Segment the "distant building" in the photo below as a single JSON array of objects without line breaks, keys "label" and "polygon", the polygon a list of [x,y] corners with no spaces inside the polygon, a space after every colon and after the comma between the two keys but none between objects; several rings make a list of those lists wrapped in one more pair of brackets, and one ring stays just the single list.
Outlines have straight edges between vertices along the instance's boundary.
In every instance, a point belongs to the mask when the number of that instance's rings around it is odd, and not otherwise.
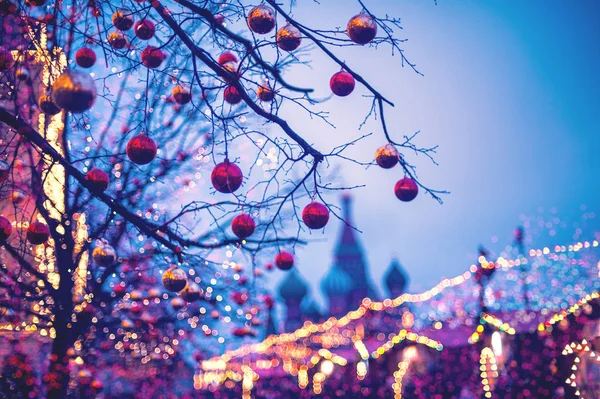
[{"label": "distant building", "polygon": [[[308,286],[296,269],[290,271],[279,287],[279,295],[284,301],[287,307],[287,314],[285,324],[285,331],[292,331],[302,326],[304,322],[308,320],[317,322],[331,316],[339,317],[357,308],[366,296],[377,300],[378,296],[371,281],[365,255],[361,245],[357,238],[357,233],[353,227],[352,214],[352,201],[350,195],[346,194],[342,197],[343,223],[340,235],[334,251],[334,260],[329,270],[321,282],[321,288],[328,301],[328,309],[322,313],[313,299],[305,298],[308,292]],[[394,259],[391,263],[385,275],[384,282],[388,292],[386,297],[395,298],[403,293],[408,283],[407,275],[398,261]]]},{"label": "distant building", "polygon": [[302,302],[308,291],[308,287],[305,281],[300,276],[296,268],[289,271],[279,287],[279,297],[283,299],[287,308],[287,314],[284,327],[285,331],[293,331],[303,325],[302,316],[300,307]]},{"label": "distant building", "polygon": [[386,273],[384,278],[384,282],[388,292],[390,298],[395,298],[403,294],[408,284],[408,278],[404,270],[397,259],[395,257],[391,263]]}]

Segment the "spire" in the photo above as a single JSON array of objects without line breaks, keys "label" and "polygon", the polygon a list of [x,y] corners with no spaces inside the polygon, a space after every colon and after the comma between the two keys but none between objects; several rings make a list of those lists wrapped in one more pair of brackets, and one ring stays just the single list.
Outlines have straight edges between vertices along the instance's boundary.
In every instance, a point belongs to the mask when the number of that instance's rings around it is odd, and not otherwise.
[{"label": "spire", "polygon": [[354,307],[360,304],[363,299],[373,292],[370,281],[368,269],[362,247],[359,242],[356,230],[352,227],[354,223],[352,215],[352,198],[348,191],[342,195],[342,208],[344,220],[334,254],[334,264],[332,269],[337,267],[345,272],[349,276],[351,283],[351,288],[345,306],[349,307]]},{"label": "spire", "polygon": [[346,258],[362,259],[362,251],[355,236],[356,232],[352,226],[352,199],[350,193],[344,193],[342,196],[342,206],[344,223],[342,227],[341,236],[336,247],[335,254],[337,264],[338,263],[343,263]]},{"label": "spire", "polygon": [[395,257],[391,262],[387,272],[384,279],[385,284],[391,297],[397,297],[404,293],[406,287],[408,283],[408,278],[404,270],[397,259]]},{"label": "spire", "polygon": [[350,193],[345,191],[342,195],[342,202],[343,218],[348,224],[352,224],[351,221],[351,208],[352,198]]}]

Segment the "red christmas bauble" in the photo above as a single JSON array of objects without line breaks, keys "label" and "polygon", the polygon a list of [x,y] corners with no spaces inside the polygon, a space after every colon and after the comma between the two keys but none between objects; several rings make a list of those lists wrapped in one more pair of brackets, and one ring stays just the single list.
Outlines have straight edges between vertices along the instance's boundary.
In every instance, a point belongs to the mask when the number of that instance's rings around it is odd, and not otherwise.
[{"label": "red christmas bauble", "polygon": [[409,202],[415,199],[418,193],[418,186],[415,181],[409,178],[405,177],[405,178],[399,180],[395,185],[394,189],[396,197],[400,200],[404,202]]},{"label": "red christmas bauble", "polygon": [[399,161],[399,154],[396,148],[390,143],[378,148],[375,154],[375,161],[380,167],[385,169],[389,169],[395,166]]},{"label": "red christmas bauble", "polygon": [[127,289],[124,285],[118,284],[114,286],[113,291],[115,294],[115,295],[120,297],[121,296],[125,295],[127,291]]},{"label": "red christmas bauble", "polygon": [[276,255],[275,259],[275,263],[278,268],[285,271],[291,269],[294,265],[294,258],[292,254],[286,251],[281,251]]},{"label": "red christmas bauble", "polygon": [[217,23],[222,24],[224,20],[224,16],[221,14],[218,14],[214,15],[214,17]]},{"label": "red christmas bauble", "polygon": [[127,46],[128,42],[127,38],[120,32],[112,32],[108,35],[107,40],[108,42],[111,47],[118,50],[124,49]]},{"label": "red christmas bauble", "polygon": [[75,56],[75,60],[78,65],[83,68],[90,68],[95,64],[96,60],[96,55],[93,49],[87,47],[83,47],[76,52]]},{"label": "red christmas bauble", "polygon": [[103,192],[107,189],[110,182],[109,175],[101,169],[94,168],[89,171],[85,174],[85,179],[93,185],[94,189],[98,191]]},{"label": "red christmas bauble", "polygon": [[132,304],[130,309],[132,313],[139,314],[143,311],[143,307],[139,302],[138,304],[137,302]]},{"label": "red christmas bauble", "polygon": [[275,91],[266,83],[264,84],[258,87],[257,91],[257,95],[260,100],[264,102],[272,102],[275,96]]},{"label": "red christmas bauble", "polygon": [[93,380],[91,384],[91,388],[97,393],[101,392],[104,388],[104,384],[99,380]]},{"label": "red christmas bauble", "polygon": [[218,61],[219,65],[223,66],[231,62],[236,63],[238,62],[238,57],[234,54],[232,52],[226,51],[219,56]]},{"label": "red christmas bauble", "polygon": [[215,166],[211,174],[211,182],[216,190],[222,193],[233,193],[241,186],[243,179],[243,175],[241,169],[236,164],[232,163],[226,158],[225,161]]},{"label": "red christmas bauble", "polygon": [[247,17],[247,22],[250,29],[254,32],[258,34],[266,34],[273,30],[275,26],[276,22],[275,13],[273,9],[267,6],[263,5],[259,5],[252,9],[249,13]]},{"label": "red christmas bauble", "polygon": [[354,89],[355,85],[355,80],[353,76],[349,73],[345,71],[341,71],[336,73],[331,77],[330,82],[330,87],[332,91],[335,95],[343,97],[351,94]]},{"label": "red christmas bauble", "polygon": [[247,294],[244,294],[236,291],[232,293],[232,299],[240,306],[244,304],[248,298]]},{"label": "red christmas bauble", "polygon": [[172,89],[172,97],[175,102],[182,105],[186,104],[190,102],[192,97],[190,91],[187,89],[179,85]]},{"label": "red christmas bauble", "polygon": [[266,305],[267,309],[272,309],[274,305],[274,301],[272,296],[267,294],[267,295],[264,296],[265,307]]},{"label": "red christmas bauble", "polygon": [[0,47],[0,71],[5,71],[11,68],[14,62],[14,59],[11,52],[3,47]]},{"label": "red christmas bauble", "polygon": [[276,38],[276,43],[279,48],[285,51],[291,52],[297,49],[300,45],[302,40],[301,33],[297,28],[292,25],[288,24],[280,29],[277,33]]},{"label": "red christmas bauble", "polygon": [[0,216],[0,243],[4,243],[9,237],[11,234],[13,229],[11,223],[6,217]]},{"label": "red christmas bauble", "polygon": [[58,114],[61,110],[52,100],[51,96],[48,94],[45,94],[41,95],[38,101],[38,105],[41,111],[45,114],[50,116]]},{"label": "red christmas bauble", "polygon": [[154,69],[159,67],[165,59],[166,57],[165,53],[160,49],[153,46],[148,46],[141,52],[141,60],[143,65],[151,69]]},{"label": "red christmas bauble", "polygon": [[139,135],[130,139],[126,147],[126,152],[130,160],[134,163],[138,165],[145,165],[151,162],[155,157],[157,153],[157,148],[156,144],[153,139],[152,139],[146,135]]},{"label": "red christmas bauble", "polygon": [[253,218],[247,214],[243,213],[238,215],[232,220],[231,227],[234,234],[240,239],[244,239],[252,235],[256,228],[256,224]]},{"label": "red christmas bauble", "polygon": [[270,271],[274,269],[273,264],[269,262],[270,263],[266,263],[265,265],[265,269],[268,271]]},{"label": "red christmas bauble", "polygon": [[29,226],[27,230],[26,234],[28,241],[35,245],[39,245],[44,243],[48,240],[50,236],[50,232],[49,228],[46,224],[39,222],[32,222]]},{"label": "red christmas bauble", "polygon": [[228,86],[224,91],[224,100],[229,103],[233,105],[240,103],[242,100],[242,98],[236,87],[232,86]]},{"label": "red christmas bauble", "polygon": [[377,23],[371,16],[361,13],[351,18],[347,25],[347,33],[350,39],[355,43],[364,45],[372,41],[375,37],[377,33]]},{"label": "red christmas bauble", "polygon": [[116,29],[121,31],[125,31],[130,30],[134,23],[133,15],[131,11],[127,10],[118,10],[114,12],[112,18],[112,22]]},{"label": "red christmas bauble", "polygon": [[232,329],[232,334],[237,337],[254,336],[256,336],[256,333],[251,329],[247,327],[240,327]]},{"label": "red christmas bauble", "polygon": [[327,207],[323,204],[318,202],[312,202],[306,206],[303,210],[302,214],[302,218],[305,225],[311,229],[320,229],[324,227],[328,222],[329,218],[329,211]]},{"label": "red christmas bauble", "polygon": [[134,32],[137,37],[142,40],[149,40],[154,36],[155,32],[155,25],[151,20],[143,19],[135,23]]}]

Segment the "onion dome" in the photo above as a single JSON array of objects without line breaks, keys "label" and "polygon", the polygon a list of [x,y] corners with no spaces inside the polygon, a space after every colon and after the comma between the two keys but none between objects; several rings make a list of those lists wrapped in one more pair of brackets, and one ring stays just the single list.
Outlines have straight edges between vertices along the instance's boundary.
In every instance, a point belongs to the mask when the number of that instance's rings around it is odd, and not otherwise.
[{"label": "onion dome", "polygon": [[322,291],[329,297],[335,297],[344,296],[348,295],[353,288],[354,284],[349,274],[340,267],[335,264],[329,271],[322,281],[321,286]]},{"label": "onion dome", "polygon": [[301,301],[303,297],[307,294],[308,290],[307,285],[294,268],[292,271],[288,273],[286,277],[279,286],[279,296],[285,300],[297,300]]},{"label": "onion dome", "polygon": [[404,293],[406,287],[408,283],[408,279],[404,270],[400,264],[397,259],[393,259],[384,278],[384,281],[389,293],[392,297],[396,297]]}]

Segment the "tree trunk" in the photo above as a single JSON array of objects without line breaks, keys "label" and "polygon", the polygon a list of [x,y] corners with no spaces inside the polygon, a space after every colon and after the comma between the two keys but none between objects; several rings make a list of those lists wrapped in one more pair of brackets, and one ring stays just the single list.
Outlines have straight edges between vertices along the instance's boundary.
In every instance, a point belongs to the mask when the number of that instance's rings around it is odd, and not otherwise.
[{"label": "tree trunk", "polygon": [[56,327],[56,337],[53,342],[52,347],[48,374],[44,378],[47,391],[47,399],[62,399],[66,398],[69,379],[68,361],[67,352],[72,343],[71,336],[71,331],[64,325]]}]

